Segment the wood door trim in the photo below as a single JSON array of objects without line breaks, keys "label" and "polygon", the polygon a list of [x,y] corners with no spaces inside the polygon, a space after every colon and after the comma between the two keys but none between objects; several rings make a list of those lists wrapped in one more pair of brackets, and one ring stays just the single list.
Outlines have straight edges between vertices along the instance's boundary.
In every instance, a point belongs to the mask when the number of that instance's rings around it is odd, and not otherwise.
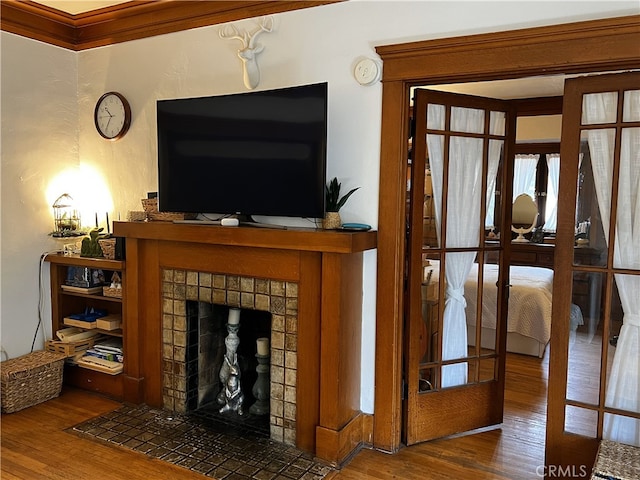
[{"label": "wood door trim", "polygon": [[562,106],[563,96],[556,96],[554,97],[543,97],[520,99],[514,99],[512,101],[516,108],[517,116],[532,116],[555,115],[562,115]]},{"label": "wood door trim", "polygon": [[611,70],[640,68],[640,55],[636,46],[640,43],[640,15],[510,31],[376,47],[384,62],[379,202],[375,400],[374,411],[374,447],[388,451],[396,451],[400,448],[402,403],[401,396],[402,374],[403,302],[405,245],[406,179],[407,138],[410,86],[467,81],[493,80],[559,73],[585,73]]},{"label": "wood door trim", "polygon": [[376,47],[384,62],[383,81],[411,81],[431,84],[458,81],[502,80],[533,75],[542,75],[608,71],[627,68],[637,60],[638,50],[634,41],[639,33],[640,15],[613,18],[483,34],[447,38]]},{"label": "wood door trim", "polygon": [[223,23],[333,3],[344,0],[290,1],[224,1],[170,0],[161,2],[153,0],[132,1],[76,15],[72,15],[28,0],[3,0],[0,5],[1,26],[2,30],[61,47],[76,51],[195,28]]}]

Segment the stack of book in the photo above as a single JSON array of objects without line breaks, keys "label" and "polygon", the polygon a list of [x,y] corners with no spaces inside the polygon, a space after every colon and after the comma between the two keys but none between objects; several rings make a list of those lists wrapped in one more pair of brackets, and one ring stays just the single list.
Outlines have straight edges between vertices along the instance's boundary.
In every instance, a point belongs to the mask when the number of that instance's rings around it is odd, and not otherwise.
[{"label": "stack of book", "polygon": [[96,357],[115,362],[123,363],[123,359],[122,340],[119,338],[106,338],[108,339],[101,340],[95,343],[94,346],[86,351],[85,355]]},{"label": "stack of book", "polygon": [[78,364],[86,368],[114,375],[123,372],[123,361],[122,338],[110,337],[96,342],[93,347],[85,351],[83,356],[78,360]]}]

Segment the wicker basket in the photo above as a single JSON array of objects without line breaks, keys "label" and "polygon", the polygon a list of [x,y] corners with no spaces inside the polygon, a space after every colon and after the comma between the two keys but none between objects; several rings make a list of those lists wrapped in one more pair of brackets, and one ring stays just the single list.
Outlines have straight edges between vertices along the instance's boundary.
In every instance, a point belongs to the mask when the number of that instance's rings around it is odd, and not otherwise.
[{"label": "wicker basket", "polygon": [[170,222],[176,220],[184,220],[186,216],[182,213],[170,212],[150,212],[148,216],[150,221],[165,221]]},{"label": "wicker basket", "polygon": [[323,229],[339,229],[342,224],[341,217],[339,212],[327,212],[323,221]]},{"label": "wicker basket", "polygon": [[142,222],[146,220],[147,218],[147,213],[143,211],[129,211],[127,216],[127,220],[131,222]]},{"label": "wicker basket", "polygon": [[1,409],[2,413],[12,413],[56,397],[60,394],[62,386],[63,366],[65,354],[43,351],[37,351],[16,358],[5,361],[0,364],[0,377]]},{"label": "wicker basket", "polygon": [[122,298],[122,293],[123,289],[121,288],[116,288],[108,286],[104,286],[103,289],[103,295],[109,297],[118,298]]},{"label": "wicker basket", "polygon": [[640,478],[640,448],[630,445],[603,439],[600,444],[593,469],[592,479],[630,480]]},{"label": "wicker basket", "polygon": [[158,210],[158,199],[156,198],[152,198],[150,199],[142,199],[141,201],[143,208],[144,211],[148,214],[152,212],[157,212]]},{"label": "wicker basket", "polygon": [[115,257],[115,252],[116,238],[110,238],[108,239],[99,239],[98,242],[102,250],[104,258],[113,260]]}]

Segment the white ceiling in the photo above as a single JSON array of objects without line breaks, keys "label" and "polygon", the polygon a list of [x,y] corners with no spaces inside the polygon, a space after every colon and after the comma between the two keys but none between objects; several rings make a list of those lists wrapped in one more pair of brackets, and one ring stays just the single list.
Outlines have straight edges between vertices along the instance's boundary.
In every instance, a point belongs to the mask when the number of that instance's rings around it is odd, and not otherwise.
[{"label": "white ceiling", "polygon": [[485,82],[476,82],[431,86],[424,87],[436,90],[480,96],[507,100],[508,99],[527,98],[557,96],[562,96],[564,88],[564,80],[569,76],[561,75],[553,75],[551,76],[540,76],[517,79],[489,81]]},{"label": "white ceiling", "polygon": [[74,15],[110,6],[127,2],[129,0],[37,0],[37,3]]}]

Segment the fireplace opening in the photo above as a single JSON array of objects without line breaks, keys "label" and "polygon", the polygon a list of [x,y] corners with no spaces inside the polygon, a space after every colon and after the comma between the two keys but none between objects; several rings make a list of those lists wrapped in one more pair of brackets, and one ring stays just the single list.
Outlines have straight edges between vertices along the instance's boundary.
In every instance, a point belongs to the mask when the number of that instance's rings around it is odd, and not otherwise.
[{"label": "fireplace opening", "polygon": [[[186,305],[187,334],[186,357],[186,403],[187,413],[201,420],[236,428],[240,431],[246,430],[269,437],[270,433],[269,394],[269,342],[271,334],[271,313],[266,311],[232,307],[205,302],[187,300]],[[235,383],[238,377],[239,391]]]}]

